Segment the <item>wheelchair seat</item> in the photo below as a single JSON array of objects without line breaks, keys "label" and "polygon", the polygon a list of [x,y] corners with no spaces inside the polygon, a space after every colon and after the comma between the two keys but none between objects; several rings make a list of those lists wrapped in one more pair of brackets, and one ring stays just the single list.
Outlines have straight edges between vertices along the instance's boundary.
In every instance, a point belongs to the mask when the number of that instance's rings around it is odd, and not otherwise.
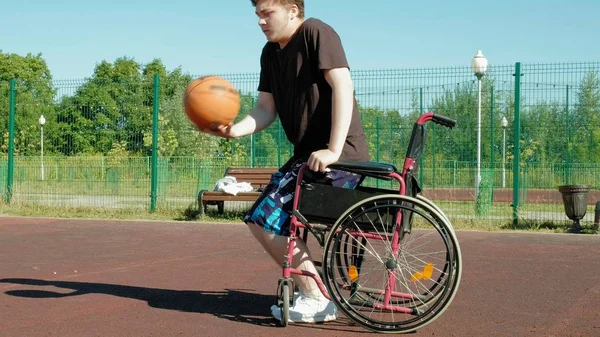
[{"label": "wheelchair seat", "polygon": [[389,175],[394,172],[397,172],[397,168],[392,164],[376,162],[349,162],[339,161],[335,163],[330,165],[329,164],[329,168],[342,170],[366,176],[382,179],[390,179]]}]

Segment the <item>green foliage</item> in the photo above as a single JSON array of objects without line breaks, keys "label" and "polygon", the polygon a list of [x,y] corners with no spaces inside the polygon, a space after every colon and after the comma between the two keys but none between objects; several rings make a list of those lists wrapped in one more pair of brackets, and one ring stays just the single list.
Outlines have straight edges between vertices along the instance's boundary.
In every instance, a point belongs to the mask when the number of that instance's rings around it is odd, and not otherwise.
[{"label": "green foliage", "polygon": [[[15,154],[26,156],[38,155],[40,148],[40,127],[37,121],[41,113],[46,117],[44,150],[47,155],[81,156],[114,154],[116,143],[127,156],[151,156],[153,92],[154,76],[159,75],[159,155],[165,157],[197,157],[227,165],[279,165],[291,155],[292,148],[278,121],[257,135],[240,139],[226,140],[199,132],[190,122],[183,109],[184,89],[193,77],[178,68],[169,71],[158,58],[144,65],[126,57],[117,58],[114,62],[103,60],[96,65],[91,76],[84,80],[68,84],[54,82],[42,55],[20,55],[0,53],[0,109],[8,111],[8,80],[17,78],[17,114],[15,140]],[[459,122],[453,131],[431,124],[427,126],[424,160],[439,165],[443,163],[474,163],[476,158],[477,82],[472,76],[467,80],[446,80],[440,75],[440,82],[434,85],[415,85],[407,90],[407,106],[390,108],[361,103],[359,109],[367,137],[372,160],[402,164],[414,122],[423,109],[452,117]],[[591,68],[577,85],[570,84],[570,105],[565,107],[563,88],[554,96],[540,96],[537,86],[523,91],[521,98],[521,152],[522,166],[555,163],[600,162],[600,108],[600,89],[598,71]],[[484,77],[482,85],[482,161],[500,163],[502,130],[499,124],[501,116],[506,116],[510,124],[506,131],[507,161],[512,161],[514,96],[512,87],[490,73]],[[237,121],[243,119],[256,105],[256,92],[241,93],[241,106]],[[0,151],[7,152],[8,134],[4,131],[0,140]],[[7,114],[0,114],[0,123],[7,126]],[[66,88],[73,88],[70,93],[61,92]]]},{"label": "green foliage", "polygon": [[[178,147],[178,143],[176,131],[170,126],[170,121],[165,119],[162,115],[159,114],[159,123],[158,127],[160,131],[158,135],[158,150],[159,156],[168,158],[172,156],[175,152]],[[152,131],[145,131],[143,137],[144,147],[151,149],[153,140],[152,135]]]},{"label": "green foliage", "polygon": [[128,157],[128,153],[126,149],[126,142],[120,141],[121,142],[116,142],[112,144],[112,148],[107,153],[107,159],[108,157],[107,163],[108,167],[118,167],[122,165],[124,159]]},{"label": "green foliage", "polygon": [[[5,54],[0,50],[0,92],[0,107],[3,112],[0,116],[0,125],[8,125],[9,89],[8,82],[12,79],[16,79],[16,101],[20,104],[16,104],[15,139],[15,152],[21,155],[32,155],[40,148],[33,144],[39,144],[40,133],[38,120],[41,114],[49,113],[52,107],[55,90],[52,85],[52,77],[45,61],[40,54],[35,55],[29,54],[22,56],[15,54]],[[1,140],[0,146],[5,152],[7,148],[7,134]]]},{"label": "green foliage", "polygon": [[[438,132],[436,135],[436,145],[441,149],[440,153],[444,153],[446,158],[453,158],[459,161],[473,161],[475,152],[473,145],[475,144],[476,137],[477,119],[476,115],[477,107],[477,94],[476,89],[471,83],[456,85],[454,88],[448,89],[439,97],[435,99],[432,105],[432,110],[437,113],[455,119],[460,131],[456,132]],[[485,102],[486,84],[482,90],[482,102]],[[428,144],[432,142],[432,133],[429,132]],[[473,151],[464,151],[467,149],[473,149]],[[485,108],[482,105],[482,112]]]},{"label": "green foliage", "polygon": [[493,178],[493,171],[489,170],[482,170],[481,175],[481,180],[479,188],[479,192],[476,197],[475,206],[476,214],[479,216],[489,215],[492,207]]},{"label": "green foliage", "polygon": [[579,104],[576,107],[573,118],[574,122],[573,135],[573,145],[578,144],[580,146],[573,146],[574,158],[581,161],[592,162],[600,162],[600,78],[597,71],[593,71],[588,73],[582,81],[580,90],[578,92],[577,96]]},{"label": "green foliage", "polygon": [[[16,79],[15,182],[15,201],[32,204],[45,202],[59,208],[91,205],[115,196],[105,206],[143,209],[142,214],[147,214],[151,172],[153,105],[158,102],[158,199],[159,207],[188,207],[195,202],[199,188],[212,188],[227,166],[279,166],[290,157],[293,150],[278,120],[260,133],[239,139],[223,139],[202,133],[188,120],[183,108],[184,89],[193,77],[178,68],[169,71],[158,58],[144,65],[128,57],[99,61],[89,78],[75,81],[54,81],[42,55],[16,55],[0,53],[0,124],[3,128],[0,140],[0,159],[5,161],[8,139],[9,80]],[[511,188],[514,174],[520,174],[522,200],[526,200],[527,188],[553,189],[566,181],[592,185],[596,189],[600,188],[600,94],[599,63],[588,67],[574,64],[525,69],[522,79],[520,135],[521,169],[513,172],[515,92],[511,66],[483,77],[481,110],[482,174],[481,194],[474,204],[452,204],[452,213],[462,222],[466,217],[489,216],[485,221],[505,213],[511,218],[513,212],[508,205],[491,204],[491,195],[500,183],[502,136],[501,118],[506,115],[507,188]],[[476,155],[477,115],[477,82],[467,68],[457,70],[445,69],[364,73],[355,83],[361,91],[359,107],[372,160],[393,163],[401,167],[415,121],[422,112],[433,111],[458,120],[457,128],[451,130],[431,124],[426,125],[426,138],[421,169],[425,188],[472,188]],[[236,87],[254,88],[241,93],[241,107],[236,122],[248,115],[256,105],[256,77],[231,74],[229,78]],[[45,181],[40,181],[40,126],[37,119],[43,114],[48,122],[44,125]],[[159,78],[158,97],[154,95],[155,75]],[[489,165],[496,169],[490,176],[486,174]],[[0,170],[0,176],[6,177],[6,164]],[[523,208],[521,214],[541,211]],[[547,207],[555,213],[555,204]]]}]

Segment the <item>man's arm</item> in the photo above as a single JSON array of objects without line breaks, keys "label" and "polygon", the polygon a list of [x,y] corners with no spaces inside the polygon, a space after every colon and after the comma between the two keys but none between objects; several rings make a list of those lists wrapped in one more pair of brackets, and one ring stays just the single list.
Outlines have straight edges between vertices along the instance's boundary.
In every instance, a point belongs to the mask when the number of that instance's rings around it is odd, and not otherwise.
[{"label": "man's arm", "polygon": [[330,135],[329,150],[336,154],[341,155],[351,122],[353,109],[353,99],[354,89],[352,80],[348,68],[338,68],[324,71],[325,78],[332,89],[332,129]]},{"label": "man's arm", "polygon": [[235,124],[225,125],[220,126],[217,130],[204,130],[205,132],[226,138],[237,138],[259,132],[273,123],[277,116],[274,99],[272,93],[259,92],[259,95],[257,105],[248,115],[239,122]]},{"label": "man's arm", "polygon": [[341,155],[352,119],[354,87],[348,67],[338,68],[324,70],[324,75],[332,90],[332,127],[330,133],[330,139],[328,149],[314,152],[310,157],[307,163],[311,170],[324,172],[327,166],[337,161]]}]

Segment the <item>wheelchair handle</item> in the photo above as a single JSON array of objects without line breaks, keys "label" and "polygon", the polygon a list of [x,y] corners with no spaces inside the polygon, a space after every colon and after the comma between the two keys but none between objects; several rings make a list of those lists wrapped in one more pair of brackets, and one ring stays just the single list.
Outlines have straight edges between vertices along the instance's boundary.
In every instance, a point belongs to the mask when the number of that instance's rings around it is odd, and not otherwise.
[{"label": "wheelchair handle", "polygon": [[453,119],[442,115],[437,114],[433,114],[432,119],[433,122],[439,125],[450,128],[451,130],[456,124],[456,120]]}]

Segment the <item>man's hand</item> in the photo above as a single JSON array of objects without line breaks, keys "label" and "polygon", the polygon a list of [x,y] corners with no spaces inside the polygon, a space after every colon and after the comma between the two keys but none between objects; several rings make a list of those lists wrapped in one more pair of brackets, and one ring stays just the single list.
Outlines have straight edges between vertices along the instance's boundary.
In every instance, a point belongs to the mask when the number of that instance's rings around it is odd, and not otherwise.
[{"label": "man's hand", "polygon": [[310,156],[307,163],[308,166],[312,171],[325,172],[327,167],[332,164],[338,161],[340,154],[335,153],[328,149],[323,150],[315,151]]},{"label": "man's hand", "polygon": [[226,138],[235,138],[237,137],[233,131],[232,132],[233,127],[233,123],[232,122],[227,125],[223,125],[221,124],[214,126],[209,127],[211,128],[206,128],[202,130],[204,132],[212,135],[221,137]]},{"label": "man's hand", "polygon": [[225,138],[237,138],[246,136],[260,131],[267,127],[274,122],[277,116],[274,99],[271,93],[259,92],[259,96],[257,106],[246,116],[240,121],[235,124],[231,123],[224,125],[220,124],[212,125],[202,130],[205,133]]}]

